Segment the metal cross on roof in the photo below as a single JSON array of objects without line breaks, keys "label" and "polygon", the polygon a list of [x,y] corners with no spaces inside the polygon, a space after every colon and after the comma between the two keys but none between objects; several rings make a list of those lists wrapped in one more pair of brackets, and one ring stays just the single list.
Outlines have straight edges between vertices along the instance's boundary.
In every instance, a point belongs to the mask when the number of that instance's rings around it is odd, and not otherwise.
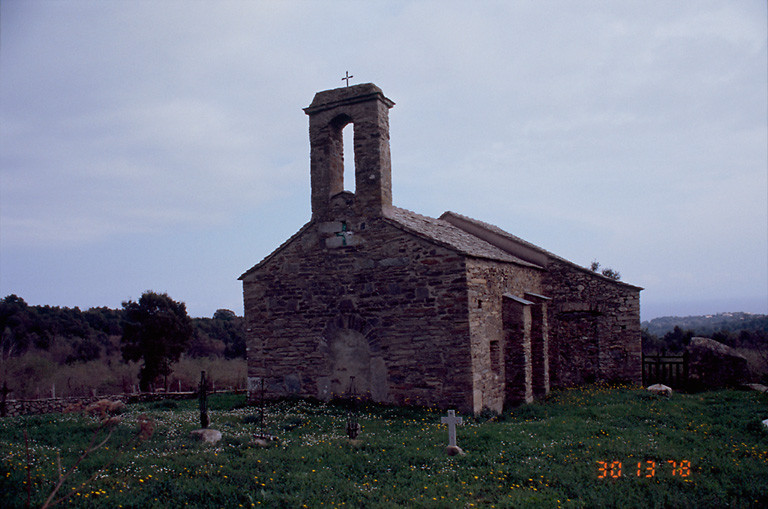
[{"label": "metal cross on roof", "polygon": [[348,71],[346,71],[346,73],[345,77],[342,78],[342,81],[346,80],[346,86],[349,87],[349,79],[353,78],[355,76],[349,75]]}]

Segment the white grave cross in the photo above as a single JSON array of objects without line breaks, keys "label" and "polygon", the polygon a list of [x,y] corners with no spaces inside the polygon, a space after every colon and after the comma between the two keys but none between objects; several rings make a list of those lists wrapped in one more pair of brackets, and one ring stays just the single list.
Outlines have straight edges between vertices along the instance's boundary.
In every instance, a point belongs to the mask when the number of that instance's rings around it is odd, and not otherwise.
[{"label": "white grave cross", "polygon": [[449,438],[449,447],[456,447],[456,424],[462,425],[463,421],[462,417],[455,417],[455,410],[448,410],[448,417],[441,417],[441,422],[444,424],[448,424]]}]

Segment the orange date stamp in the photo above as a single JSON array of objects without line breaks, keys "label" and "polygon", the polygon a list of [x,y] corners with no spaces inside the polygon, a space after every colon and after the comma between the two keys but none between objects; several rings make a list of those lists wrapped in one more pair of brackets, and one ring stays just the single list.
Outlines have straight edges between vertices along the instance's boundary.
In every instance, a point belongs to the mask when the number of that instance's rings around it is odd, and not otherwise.
[{"label": "orange date stamp", "polygon": [[691,476],[691,464],[689,460],[667,460],[662,462],[658,462],[653,460],[646,460],[635,463],[627,463],[626,465],[620,461],[597,461],[598,473],[597,478],[601,479],[629,477],[646,478],[652,478],[663,475],[685,478]]}]

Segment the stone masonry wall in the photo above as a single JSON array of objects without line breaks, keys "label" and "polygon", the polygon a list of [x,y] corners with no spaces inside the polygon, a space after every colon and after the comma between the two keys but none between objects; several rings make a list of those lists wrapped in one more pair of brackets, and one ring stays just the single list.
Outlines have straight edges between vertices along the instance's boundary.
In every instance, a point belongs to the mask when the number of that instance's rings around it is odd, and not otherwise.
[{"label": "stone masonry wall", "polygon": [[55,413],[61,413],[75,405],[86,405],[104,399],[112,401],[120,401],[127,404],[163,400],[175,400],[192,399],[198,397],[196,392],[183,392],[181,393],[149,393],[115,394],[96,396],[83,396],[59,398],[50,398],[27,400],[7,399],[5,407],[5,416],[10,417],[22,415],[33,415]]},{"label": "stone masonry wall", "polygon": [[[248,340],[249,385],[253,388],[264,377],[267,398],[293,394],[324,399],[343,394],[350,388],[349,376],[354,375],[355,391],[387,403],[454,406],[463,410],[473,410],[472,361],[469,348],[469,325],[466,310],[467,296],[464,259],[452,251],[405,232],[379,218],[355,218],[350,214],[342,215],[344,204],[338,204],[338,217],[348,217],[344,224],[311,223],[281,249],[243,278]],[[342,240],[339,230],[354,233]]]},{"label": "stone masonry wall", "polygon": [[550,360],[551,383],[555,387],[569,386],[598,381],[641,383],[641,347],[639,301],[640,288],[609,279],[586,269],[582,269],[560,260],[555,259],[548,265],[544,293],[553,299],[549,306]]},{"label": "stone masonry wall", "polygon": [[[354,158],[356,199],[354,205],[361,215],[380,216],[384,206],[392,206],[391,183],[391,160],[389,144],[389,129],[388,110],[395,104],[383,95],[382,90],[370,83],[320,92],[315,95],[311,105],[304,110],[309,116],[312,205],[312,219],[323,222],[334,215],[329,211],[330,200],[344,190],[344,159]],[[343,129],[349,123],[353,124],[354,154],[343,154]],[[347,183],[347,188],[351,188],[351,183]]]},{"label": "stone masonry wall", "polygon": [[[498,412],[502,411],[505,401],[506,378],[516,378],[516,373],[507,373],[503,359],[507,357],[507,349],[513,346],[505,344],[502,304],[502,296],[507,293],[522,298],[526,292],[539,292],[541,288],[541,271],[531,268],[479,259],[470,259],[467,263],[468,302],[472,351],[473,380],[473,410],[478,412],[485,408]],[[493,359],[491,354],[497,355],[496,351],[501,359]]]},{"label": "stone masonry wall", "polygon": [[532,319],[530,306],[516,298],[503,296],[504,354],[505,404],[515,405],[533,402],[533,373],[531,343]]}]

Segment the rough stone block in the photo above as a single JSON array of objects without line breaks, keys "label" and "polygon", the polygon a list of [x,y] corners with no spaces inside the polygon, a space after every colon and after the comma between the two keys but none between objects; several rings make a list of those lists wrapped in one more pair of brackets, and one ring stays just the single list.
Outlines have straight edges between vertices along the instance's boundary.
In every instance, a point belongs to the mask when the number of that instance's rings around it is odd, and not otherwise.
[{"label": "rough stone block", "polygon": [[667,397],[671,396],[673,392],[672,388],[662,384],[655,384],[648,387],[647,390],[652,393],[658,395],[663,396],[667,396]]},{"label": "rough stone block", "polygon": [[203,442],[211,444],[215,444],[222,439],[222,433],[217,430],[205,428],[206,429],[200,429],[194,430],[190,432],[190,436],[198,439]]}]

